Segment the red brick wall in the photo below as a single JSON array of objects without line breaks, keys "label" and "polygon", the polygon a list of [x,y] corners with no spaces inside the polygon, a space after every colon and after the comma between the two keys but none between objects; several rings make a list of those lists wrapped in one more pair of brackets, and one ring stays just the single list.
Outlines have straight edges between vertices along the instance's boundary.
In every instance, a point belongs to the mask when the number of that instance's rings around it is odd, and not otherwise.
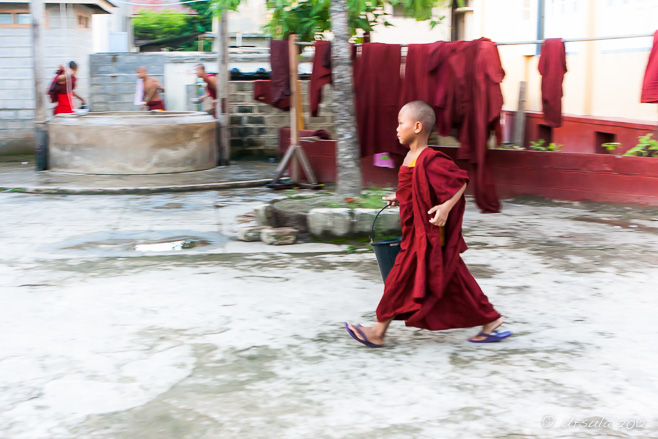
[{"label": "red brick wall", "polygon": [[[597,136],[597,132],[610,134],[614,137],[614,141],[622,143],[622,147],[613,154],[621,154],[635,146],[638,142],[638,137],[656,131],[656,125],[645,122],[620,119],[604,119],[582,116],[572,116],[564,115],[563,120],[563,127],[552,129],[552,142],[563,145],[561,151],[565,152],[594,153],[608,154],[609,153],[600,147],[602,135]],[[526,112],[526,124],[525,147],[529,147],[530,141],[536,141],[542,137],[540,133],[540,126],[545,125],[542,112]],[[505,141],[511,141],[513,137],[514,112],[506,111],[505,116]]]}]

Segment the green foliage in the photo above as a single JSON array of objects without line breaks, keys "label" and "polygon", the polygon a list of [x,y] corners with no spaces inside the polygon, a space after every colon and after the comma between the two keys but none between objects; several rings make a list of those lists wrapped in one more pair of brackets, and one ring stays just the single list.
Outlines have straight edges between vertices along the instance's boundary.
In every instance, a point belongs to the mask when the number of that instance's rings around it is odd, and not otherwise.
[{"label": "green foliage", "polygon": [[530,141],[530,147],[532,150],[541,151],[559,151],[562,147],[564,145],[559,144],[551,143],[547,146],[543,146],[545,145],[545,139],[540,139],[537,141]]},{"label": "green foliage", "polygon": [[186,14],[172,9],[164,10],[161,12],[156,12],[142,8],[133,18],[133,29],[135,38],[139,40],[157,40],[182,35],[186,27]]},{"label": "green foliage", "polygon": [[[331,0],[267,0],[266,5],[272,15],[270,20],[265,26],[265,31],[276,39],[282,39],[293,33],[298,34],[301,41],[315,41],[317,34],[331,30],[330,12]],[[429,21],[432,28],[446,18],[433,15],[433,8],[448,5],[455,1],[462,7],[464,0],[348,0],[349,15],[348,22],[352,35],[356,34],[357,30],[372,31],[376,25],[393,26],[387,19],[390,15],[384,12],[384,5],[401,5],[406,17],[414,18],[419,21]],[[241,0],[212,0],[211,10],[219,16],[225,11],[236,11]]]},{"label": "green foliage", "polygon": [[[284,39],[288,34],[296,33],[301,41],[314,41],[317,33],[320,33],[330,29],[330,10],[329,12],[330,1],[326,0],[318,1],[291,2],[279,0],[267,0],[266,7],[272,11],[272,19],[265,25],[264,30],[275,39]],[[285,3],[285,6],[280,6]]]},{"label": "green foliage", "polygon": [[617,142],[610,142],[606,143],[601,144],[601,147],[612,153],[614,151],[621,146],[621,143]]},{"label": "green foliage", "polygon": [[652,139],[653,133],[649,133],[644,136],[638,137],[639,143],[634,147],[628,151],[623,155],[627,156],[650,157],[658,157],[658,140]]},{"label": "green foliage", "polygon": [[[206,32],[212,30],[212,21],[213,11],[209,2],[199,2],[186,5],[197,11],[197,15],[190,15],[171,9],[158,12],[145,9],[140,10],[133,18],[133,26],[135,38],[139,40],[153,41],[180,36],[202,32]],[[194,51],[198,50],[198,42],[195,40],[182,43],[167,48],[174,50]],[[203,50],[211,50],[212,41],[204,41]]]}]

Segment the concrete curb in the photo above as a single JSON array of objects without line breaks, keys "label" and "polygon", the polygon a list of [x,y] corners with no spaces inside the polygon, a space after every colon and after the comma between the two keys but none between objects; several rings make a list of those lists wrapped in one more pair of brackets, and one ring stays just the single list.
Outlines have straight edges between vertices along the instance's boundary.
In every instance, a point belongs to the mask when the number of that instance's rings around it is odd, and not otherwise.
[{"label": "concrete curb", "polygon": [[26,186],[6,187],[0,187],[0,192],[42,194],[65,195],[107,195],[130,194],[145,194],[175,192],[184,192],[220,190],[239,188],[264,186],[269,183],[272,179],[259,179],[257,180],[234,181],[203,184],[168,186],[139,187],[97,188],[63,187]]},{"label": "concrete curb", "polygon": [[[291,227],[296,229],[303,235],[308,235],[321,239],[369,237],[373,222],[379,209],[355,208],[314,208],[306,212],[288,211],[274,207],[280,199],[257,206],[254,210],[255,219],[260,226],[279,228],[284,227]],[[401,234],[401,229],[399,209],[387,209],[380,214],[375,240],[383,234]]]}]

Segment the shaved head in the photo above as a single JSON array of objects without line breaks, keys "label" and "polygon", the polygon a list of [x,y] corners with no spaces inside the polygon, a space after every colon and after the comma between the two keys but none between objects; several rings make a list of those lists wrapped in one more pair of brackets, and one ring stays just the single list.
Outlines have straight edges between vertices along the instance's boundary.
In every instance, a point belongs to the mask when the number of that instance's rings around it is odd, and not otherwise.
[{"label": "shaved head", "polygon": [[423,132],[430,133],[434,127],[436,122],[436,116],[434,110],[427,102],[420,100],[412,101],[406,104],[402,107],[401,112],[405,112],[414,122],[421,122],[423,127]]}]

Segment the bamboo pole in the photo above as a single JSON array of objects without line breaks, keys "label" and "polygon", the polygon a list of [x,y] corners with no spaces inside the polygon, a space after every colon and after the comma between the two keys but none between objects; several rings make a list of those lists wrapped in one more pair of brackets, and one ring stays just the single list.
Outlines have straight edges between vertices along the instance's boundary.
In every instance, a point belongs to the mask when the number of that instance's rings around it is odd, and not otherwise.
[{"label": "bamboo pole", "polygon": [[[299,136],[299,116],[300,112],[298,96],[299,96],[298,81],[298,69],[296,52],[297,52],[296,46],[297,34],[291,34],[288,38],[289,60],[290,82],[290,104],[291,132],[290,139],[291,143],[290,148],[294,148],[298,147],[300,143]],[[295,183],[299,182],[299,164],[296,153],[292,159],[292,179]]]}]

